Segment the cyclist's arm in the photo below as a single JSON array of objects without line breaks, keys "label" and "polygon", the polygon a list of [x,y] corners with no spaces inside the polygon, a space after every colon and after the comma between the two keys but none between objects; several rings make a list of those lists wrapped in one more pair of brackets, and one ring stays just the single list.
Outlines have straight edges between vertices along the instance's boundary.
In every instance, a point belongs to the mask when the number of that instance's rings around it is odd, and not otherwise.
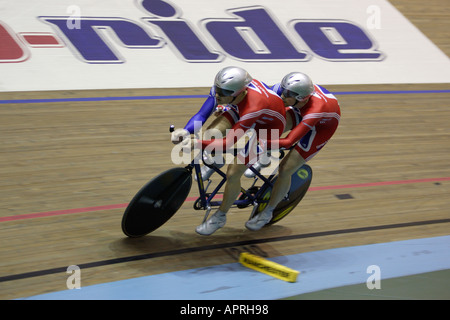
[{"label": "cyclist's arm", "polygon": [[[190,119],[184,128],[185,129],[190,133],[192,134],[196,128],[194,125],[196,121],[201,123],[203,125],[214,111],[217,106],[217,102],[216,102],[214,89],[212,88],[209,95],[207,99],[203,104],[199,111]],[[201,126],[198,128],[197,129],[201,128]]]},{"label": "cyclist's arm", "polygon": [[308,118],[310,119],[303,120],[294,128],[291,131],[285,138],[277,140],[272,140],[268,141],[268,148],[270,149],[278,145],[279,148],[288,148],[290,147],[302,139],[321,119],[319,118]]},{"label": "cyclist's arm", "polygon": [[282,91],[283,91],[281,87],[281,83],[278,83],[274,85],[271,88],[271,90],[275,92],[277,95],[281,97]]},{"label": "cyclist's arm", "polygon": [[228,133],[225,138],[221,139],[203,140],[201,142],[201,149],[205,149],[207,146],[209,150],[217,149],[225,151],[232,147],[245,133],[249,129],[254,127],[255,122],[256,118],[248,118],[244,120],[240,119],[238,122],[234,124],[234,125]]}]

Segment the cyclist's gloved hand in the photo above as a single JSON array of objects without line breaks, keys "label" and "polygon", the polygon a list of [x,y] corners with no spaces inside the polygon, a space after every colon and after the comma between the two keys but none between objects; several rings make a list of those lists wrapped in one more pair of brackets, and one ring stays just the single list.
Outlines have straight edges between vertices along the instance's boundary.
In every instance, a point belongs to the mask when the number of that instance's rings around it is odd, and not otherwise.
[{"label": "cyclist's gloved hand", "polygon": [[177,144],[181,142],[190,136],[190,132],[185,129],[177,129],[173,131],[171,135],[171,140],[173,144]]},{"label": "cyclist's gloved hand", "polygon": [[230,107],[221,105],[218,105],[215,110],[214,112],[214,116],[216,116],[216,117],[221,115],[230,109]]}]

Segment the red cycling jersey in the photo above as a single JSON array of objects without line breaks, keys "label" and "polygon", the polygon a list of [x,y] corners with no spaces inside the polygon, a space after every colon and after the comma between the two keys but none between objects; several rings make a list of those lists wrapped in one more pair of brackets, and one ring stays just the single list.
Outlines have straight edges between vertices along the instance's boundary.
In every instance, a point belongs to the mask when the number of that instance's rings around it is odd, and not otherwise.
[{"label": "red cycling jersey", "polygon": [[259,81],[254,79],[247,87],[247,93],[244,99],[236,105],[230,105],[230,109],[223,114],[229,120],[232,125],[232,132],[229,132],[225,138],[212,140],[201,140],[202,148],[221,148],[228,149],[234,145],[238,139],[242,137],[244,133],[251,129],[255,129],[258,139],[261,134],[264,139],[273,140],[279,139],[284,130],[286,124],[285,115],[285,109],[283,101],[276,93],[265,86]]},{"label": "red cycling jersey", "polygon": [[293,128],[286,138],[274,141],[270,141],[270,144],[278,143],[279,147],[290,148],[294,143],[298,142],[295,148],[303,158],[307,161],[311,159],[328,141],[332,136],[336,130],[339,123],[341,113],[337,99],[323,87],[315,85],[315,93],[310,98],[307,104],[300,109],[293,107],[288,107],[287,111],[291,116],[293,120]]}]

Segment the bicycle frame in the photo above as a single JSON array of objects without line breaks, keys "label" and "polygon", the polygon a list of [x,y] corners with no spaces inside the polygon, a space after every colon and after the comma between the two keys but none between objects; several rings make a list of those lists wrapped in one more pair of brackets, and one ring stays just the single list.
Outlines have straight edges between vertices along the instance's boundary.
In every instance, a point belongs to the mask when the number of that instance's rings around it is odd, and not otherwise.
[{"label": "bicycle frame", "polygon": [[[206,187],[201,175],[201,167],[196,157],[190,164],[185,167],[172,168],[161,173],[145,184],[135,195],[126,208],[122,220],[122,231],[129,237],[141,237],[159,228],[173,216],[184,203],[190,192],[192,185],[192,173],[195,173],[199,195],[194,204],[194,210],[206,210],[203,222],[208,218],[212,207],[220,206],[223,202],[214,199],[227,180],[227,175],[219,168],[205,164],[212,169],[222,178],[212,192],[207,192],[212,181],[208,178]],[[249,219],[262,210],[269,200],[278,169],[278,165],[270,175],[264,175],[252,167],[249,168],[255,175],[252,185],[246,189],[241,187],[242,195],[232,203],[241,209],[251,205],[253,209]],[[307,165],[304,169],[300,168],[292,177],[294,181],[287,196],[277,207],[279,211],[268,224],[272,224],[278,221],[288,214],[301,200],[309,187],[312,176],[312,169]],[[279,159],[283,159],[285,149],[280,149]],[[258,179],[263,182],[261,186],[255,186]],[[290,191],[294,197],[289,199]],[[235,156],[240,150],[235,149]]]},{"label": "bicycle frame", "polygon": [[[194,160],[186,168],[190,170],[193,170],[197,178],[197,184],[199,193],[199,197],[194,204],[194,210],[207,210],[203,221],[205,222],[212,208],[220,206],[223,201],[213,201],[214,197],[216,196],[227,180],[226,174],[219,168],[205,164],[203,164],[211,168],[223,178],[211,193],[207,193],[207,190],[212,180],[208,179],[208,184],[205,189],[205,181],[202,180],[201,173],[201,168],[199,163]],[[251,188],[245,189],[241,187],[241,191],[246,197],[245,199],[235,200],[233,205],[245,207],[251,205],[255,206],[260,203],[268,202],[268,200],[257,201],[258,197],[269,188],[273,188],[273,180],[276,174],[277,169],[268,177],[263,176],[261,173],[252,167],[249,169],[254,172],[256,177],[265,182],[262,185],[257,192],[253,194],[247,191]],[[256,182],[256,178],[255,179],[252,187]]]},{"label": "bicycle frame", "polygon": [[[191,171],[195,171],[199,194],[199,197],[194,204],[194,210],[206,210],[206,213],[203,222],[207,219],[212,207],[216,207],[221,205],[222,201],[212,201],[226,181],[226,174],[222,172],[219,168],[205,164],[219,174],[223,178],[213,192],[208,195],[207,192],[210,182],[209,182],[207,187],[204,186],[204,182],[201,176],[200,164],[198,162],[196,158],[185,168]],[[253,195],[243,188],[241,186],[241,192],[248,198],[239,200],[240,199],[234,201],[233,205],[241,206],[245,207],[249,205],[254,205],[255,208],[260,203],[268,202],[268,200],[264,200],[257,202],[258,197],[269,188],[268,187],[272,188],[276,170],[267,178],[251,166],[250,169],[255,175],[265,183],[259,188],[257,192]],[[284,156],[284,148],[280,149],[281,154],[280,161]],[[170,132],[174,132],[174,125],[170,125]],[[234,156],[237,156],[238,149],[234,149]],[[293,149],[293,146],[287,150]],[[253,186],[256,182],[256,177]],[[251,215],[253,215],[253,211]]]}]

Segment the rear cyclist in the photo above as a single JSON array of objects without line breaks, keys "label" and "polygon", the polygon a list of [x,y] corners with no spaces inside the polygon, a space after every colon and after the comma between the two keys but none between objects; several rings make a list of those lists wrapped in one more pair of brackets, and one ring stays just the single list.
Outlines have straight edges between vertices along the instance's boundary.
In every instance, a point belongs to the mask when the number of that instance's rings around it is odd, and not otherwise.
[{"label": "rear cyclist", "polygon": [[[278,176],[273,188],[269,202],[263,211],[246,223],[246,227],[251,230],[259,230],[271,220],[274,209],[283,200],[290,188],[292,174],[298,170],[302,165],[314,157],[326,144],[336,131],[340,120],[340,108],[337,100],[334,95],[324,88],[318,85],[314,85],[308,75],[298,72],[294,72],[285,76],[279,85],[275,85],[274,89],[281,95],[287,109],[287,116],[292,124],[292,131],[284,138],[276,141],[277,145],[281,148],[287,148],[296,145],[283,159],[280,164]],[[274,141],[269,141],[269,147]]]}]

